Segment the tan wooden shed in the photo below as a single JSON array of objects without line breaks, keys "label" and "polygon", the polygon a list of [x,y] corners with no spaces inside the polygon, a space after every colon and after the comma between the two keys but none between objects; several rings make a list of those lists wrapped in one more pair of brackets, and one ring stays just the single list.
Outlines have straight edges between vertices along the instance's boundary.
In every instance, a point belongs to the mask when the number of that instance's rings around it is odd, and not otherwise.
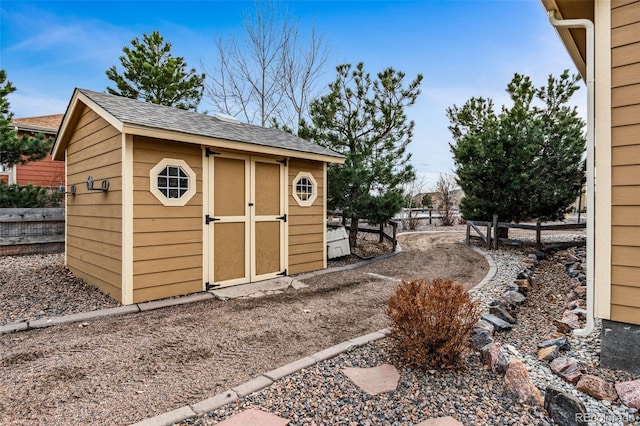
[{"label": "tan wooden shed", "polygon": [[326,268],[326,163],[343,163],[344,157],[326,148],[281,131],[242,123],[228,116],[210,116],[82,89],[75,89],[53,148],[53,159],[66,161],[66,264],[72,273],[123,303],[128,304],[203,291],[211,289]]}]

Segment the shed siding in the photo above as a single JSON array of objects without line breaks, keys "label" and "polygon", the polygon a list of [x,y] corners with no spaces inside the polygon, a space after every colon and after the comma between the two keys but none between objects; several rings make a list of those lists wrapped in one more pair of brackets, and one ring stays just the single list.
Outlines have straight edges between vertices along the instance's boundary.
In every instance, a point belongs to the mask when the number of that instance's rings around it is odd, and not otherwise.
[{"label": "shed siding", "polygon": [[[77,188],[76,195],[67,195],[67,265],[74,275],[97,287],[117,300],[122,300],[121,287],[122,279],[121,275],[122,267],[121,257],[122,233],[121,206],[122,198],[121,185],[122,181],[121,156],[121,134],[97,114],[84,106],[80,117],[75,127],[67,148],[67,185],[75,184]],[[110,182],[109,192],[88,191],[86,186],[87,176],[91,176],[97,181],[107,178]]]},{"label": "shed siding", "polygon": [[[189,144],[135,136],[133,146],[133,190],[133,303],[202,291],[202,243],[203,210],[202,179],[202,152],[199,145]],[[196,174],[196,194],[184,207],[164,206],[150,191],[150,170],[164,158],[180,159],[185,161]]]},{"label": "shed siding", "polygon": [[[296,159],[291,159],[289,163],[288,182],[288,210],[289,214],[288,227],[289,233],[288,256],[288,273],[293,274],[323,269],[324,263],[325,249],[323,235],[326,228],[323,210],[325,181],[322,162],[311,161]],[[300,171],[308,172],[312,174],[318,185],[316,189],[318,195],[312,206],[300,207],[292,195],[294,191],[293,181]]]},{"label": "shed siding", "polygon": [[612,56],[612,206],[612,266],[611,289],[611,320],[636,324],[640,324],[640,1],[613,3],[611,14],[612,30],[611,34]]}]

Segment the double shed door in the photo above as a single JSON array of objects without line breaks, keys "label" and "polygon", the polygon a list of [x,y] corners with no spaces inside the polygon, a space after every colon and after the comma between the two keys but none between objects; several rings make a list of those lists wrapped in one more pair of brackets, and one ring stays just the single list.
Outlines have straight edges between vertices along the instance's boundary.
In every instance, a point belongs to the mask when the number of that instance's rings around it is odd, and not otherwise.
[{"label": "double shed door", "polygon": [[209,156],[209,167],[212,172],[211,181],[212,193],[209,210],[212,214],[209,219],[210,230],[209,241],[213,241],[213,247],[210,271],[213,271],[213,284],[219,287],[227,286],[276,277],[285,271],[285,228],[286,224],[285,207],[285,166],[274,159],[223,153]]}]

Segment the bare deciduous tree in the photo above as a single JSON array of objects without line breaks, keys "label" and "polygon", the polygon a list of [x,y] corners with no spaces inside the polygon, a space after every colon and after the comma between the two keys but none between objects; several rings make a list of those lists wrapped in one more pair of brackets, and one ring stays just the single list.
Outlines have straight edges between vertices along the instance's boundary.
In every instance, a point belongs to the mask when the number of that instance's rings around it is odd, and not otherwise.
[{"label": "bare deciduous tree", "polygon": [[452,211],[454,191],[456,188],[456,182],[454,176],[447,174],[440,174],[437,182],[436,183],[435,191],[437,194],[437,207],[440,217],[442,226],[451,226],[455,224],[455,217]]},{"label": "bare deciduous tree", "polygon": [[238,117],[251,124],[280,126],[296,132],[301,118],[306,115],[309,101],[316,94],[316,83],[323,72],[328,56],[321,37],[312,30],[308,44],[302,42],[297,27],[291,22],[287,13],[277,2],[269,1],[256,2],[255,14],[245,17],[244,28],[247,36],[239,42],[235,37],[226,42],[221,39],[217,40],[218,65],[214,70],[207,72],[210,81],[206,86],[206,93],[216,110]]}]

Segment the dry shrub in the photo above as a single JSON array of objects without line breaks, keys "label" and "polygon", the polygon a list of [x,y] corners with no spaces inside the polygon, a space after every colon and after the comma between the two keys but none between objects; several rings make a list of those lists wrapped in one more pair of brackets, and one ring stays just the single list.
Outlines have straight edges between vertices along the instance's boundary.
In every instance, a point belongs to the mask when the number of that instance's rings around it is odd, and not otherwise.
[{"label": "dry shrub", "polygon": [[481,313],[478,303],[472,300],[464,287],[451,280],[437,278],[430,281],[422,279],[403,280],[387,304],[386,314],[391,323],[390,337],[396,341],[396,349],[401,358],[410,364],[420,367],[452,367],[459,363],[470,346],[469,331],[479,320]]}]

